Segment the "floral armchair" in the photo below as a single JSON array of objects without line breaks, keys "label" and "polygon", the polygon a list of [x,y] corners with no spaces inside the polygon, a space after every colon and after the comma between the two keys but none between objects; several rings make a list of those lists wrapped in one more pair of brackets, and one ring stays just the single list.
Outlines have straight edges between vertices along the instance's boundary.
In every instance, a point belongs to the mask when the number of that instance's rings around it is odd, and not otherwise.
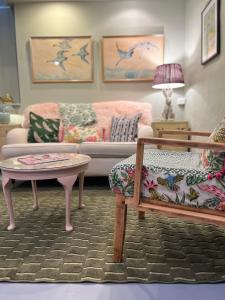
[{"label": "floral armchair", "polygon": [[[139,213],[140,218],[144,217],[145,211],[150,210],[155,210],[164,213],[192,218],[214,223],[225,224],[225,120],[215,130],[212,134],[204,132],[182,131],[183,134],[198,136],[210,136],[209,141],[204,142],[177,140],[158,138],[139,139],[138,141],[136,154],[114,166],[109,176],[110,185],[116,196],[116,214],[114,240],[114,262],[120,262],[122,258],[123,247],[126,225],[127,206],[132,206],[136,208]],[[175,152],[156,149],[144,150],[144,144],[155,144],[159,149],[162,145],[203,149],[202,153],[188,152]],[[174,134],[178,134],[178,131],[164,131],[164,133]]]}]

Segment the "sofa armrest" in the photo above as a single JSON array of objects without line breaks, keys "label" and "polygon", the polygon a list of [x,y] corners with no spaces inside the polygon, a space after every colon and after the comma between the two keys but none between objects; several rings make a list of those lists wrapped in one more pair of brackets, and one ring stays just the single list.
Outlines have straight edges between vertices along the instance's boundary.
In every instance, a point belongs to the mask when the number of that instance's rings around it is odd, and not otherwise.
[{"label": "sofa armrest", "polygon": [[153,130],[151,126],[146,125],[142,125],[138,127],[138,138],[146,138],[153,137]]},{"label": "sofa armrest", "polygon": [[13,128],[15,129],[11,129],[7,134],[6,139],[6,144],[22,144],[27,143],[27,141],[28,129],[26,128]]}]

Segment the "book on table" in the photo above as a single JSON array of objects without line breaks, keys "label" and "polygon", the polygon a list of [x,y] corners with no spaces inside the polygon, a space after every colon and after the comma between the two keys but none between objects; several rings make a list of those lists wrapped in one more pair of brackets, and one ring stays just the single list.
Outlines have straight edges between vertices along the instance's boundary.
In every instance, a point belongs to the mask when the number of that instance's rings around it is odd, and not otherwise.
[{"label": "book on table", "polygon": [[44,163],[61,161],[66,160],[70,159],[69,158],[66,154],[50,153],[51,154],[38,154],[30,155],[22,157],[19,157],[18,160],[20,162],[28,165],[32,165]]}]

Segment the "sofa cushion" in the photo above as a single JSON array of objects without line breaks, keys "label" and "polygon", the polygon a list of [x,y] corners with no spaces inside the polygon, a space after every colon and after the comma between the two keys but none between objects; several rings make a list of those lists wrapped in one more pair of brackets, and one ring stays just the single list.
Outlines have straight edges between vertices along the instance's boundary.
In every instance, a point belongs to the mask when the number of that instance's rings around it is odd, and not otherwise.
[{"label": "sofa cushion", "polygon": [[79,151],[80,153],[90,155],[91,157],[110,158],[117,158],[115,157],[125,158],[135,153],[137,145],[136,142],[84,142],[80,144]]},{"label": "sofa cushion", "polygon": [[38,143],[43,142],[47,143],[54,142],[59,142],[59,137],[58,139],[59,133],[60,123],[60,119],[49,119],[43,118],[43,117],[32,112],[30,112],[30,125],[28,133],[28,142],[33,143]]},{"label": "sofa cushion", "polygon": [[7,158],[25,155],[33,154],[52,153],[57,153],[55,152],[62,153],[78,153],[78,149],[79,145],[74,143],[36,143],[30,144],[24,143],[26,144],[11,144],[2,146],[2,153],[5,158]]},{"label": "sofa cushion", "polygon": [[94,142],[102,141],[102,135],[98,129],[99,128],[94,127],[84,126],[85,127],[80,127],[72,125],[67,125],[69,126],[64,126],[63,136],[63,140],[64,142],[75,143],[81,143],[85,141]]},{"label": "sofa cushion", "polygon": [[97,122],[96,126],[99,127],[105,128],[105,137],[108,142],[110,139],[110,134],[112,118],[113,116],[118,117],[122,116],[130,118],[138,114],[138,113],[142,113],[139,123],[145,125],[151,125],[152,119],[152,108],[151,104],[146,102],[128,101],[106,101],[102,102],[97,102],[93,103],[93,108],[97,116]]},{"label": "sofa cushion", "polygon": [[90,124],[96,123],[96,115],[93,109],[91,104],[79,104],[60,103],[59,106],[61,119],[64,126],[70,125],[83,126],[92,125]]},{"label": "sofa cushion", "polygon": [[138,122],[142,114],[138,114],[132,118],[120,117],[113,117],[112,120],[111,130],[110,141],[113,142],[133,142],[137,138],[138,128]]}]

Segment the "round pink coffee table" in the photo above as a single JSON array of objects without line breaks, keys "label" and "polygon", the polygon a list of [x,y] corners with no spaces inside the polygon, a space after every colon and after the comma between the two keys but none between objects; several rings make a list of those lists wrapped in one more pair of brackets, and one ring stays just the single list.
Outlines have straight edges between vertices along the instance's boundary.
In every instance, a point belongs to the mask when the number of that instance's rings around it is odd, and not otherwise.
[{"label": "round pink coffee table", "polygon": [[65,230],[71,232],[73,229],[70,218],[71,209],[72,191],[73,185],[79,175],[79,208],[85,207],[82,200],[84,177],[84,173],[87,168],[91,158],[86,155],[70,153],[65,153],[66,160],[63,160],[51,162],[40,163],[33,165],[28,165],[17,160],[28,156],[23,156],[7,159],[1,162],[2,178],[2,184],[4,196],[9,214],[9,223],[8,230],[12,230],[16,228],[12,203],[10,187],[11,179],[20,180],[31,180],[33,193],[33,208],[38,209],[37,191],[36,180],[52,179],[56,178],[63,186],[65,193]]}]

